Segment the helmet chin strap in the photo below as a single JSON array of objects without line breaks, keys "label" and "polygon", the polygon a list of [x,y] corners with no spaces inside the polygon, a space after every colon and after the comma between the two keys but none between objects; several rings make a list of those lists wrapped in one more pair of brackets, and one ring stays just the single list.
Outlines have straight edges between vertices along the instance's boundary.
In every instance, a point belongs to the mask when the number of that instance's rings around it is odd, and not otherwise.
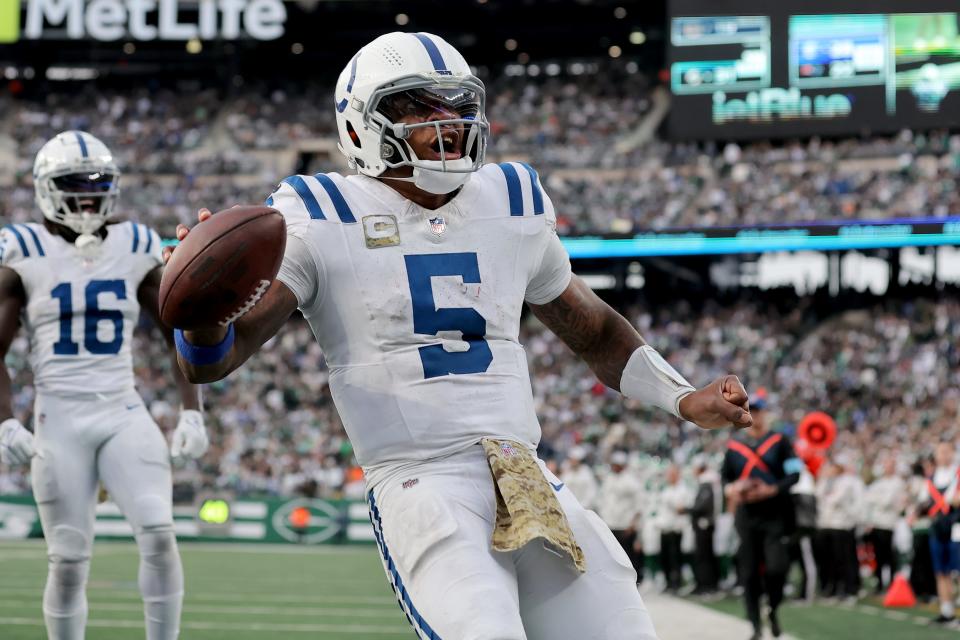
[{"label": "helmet chin strap", "polygon": [[102,240],[98,235],[88,233],[83,233],[78,236],[74,243],[78,252],[83,259],[90,260],[94,259],[99,256]]}]

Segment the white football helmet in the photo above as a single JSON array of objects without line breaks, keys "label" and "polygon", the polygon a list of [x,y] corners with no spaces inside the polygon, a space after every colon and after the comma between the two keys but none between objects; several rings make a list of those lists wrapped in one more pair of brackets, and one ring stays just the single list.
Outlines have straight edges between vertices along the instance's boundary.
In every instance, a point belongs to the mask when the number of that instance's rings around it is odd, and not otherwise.
[{"label": "white football helmet", "polygon": [[[423,190],[437,194],[450,193],[464,184],[483,164],[489,127],[485,114],[485,91],[483,83],[473,75],[463,56],[452,46],[441,38],[432,34],[394,32],[379,37],[359,50],[340,75],[335,91],[336,118],[340,141],[338,147],[347,157],[351,167],[366,175],[377,177],[390,168],[413,167],[413,177],[392,179],[410,181]],[[435,128],[436,136],[432,157],[418,158],[406,140],[413,130],[426,127]],[[415,116],[416,123],[397,122],[405,116]]]},{"label": "white football helmet", "polygon": [[119,192],[119,170],[110,151],[105,144],[91,134],[80,131],[67,131],[59,134],[44,144],[36,156],[33,171],[36,202],[45,218],[67,227],[82,236],[90,236],[102,227],[113,211]]}]

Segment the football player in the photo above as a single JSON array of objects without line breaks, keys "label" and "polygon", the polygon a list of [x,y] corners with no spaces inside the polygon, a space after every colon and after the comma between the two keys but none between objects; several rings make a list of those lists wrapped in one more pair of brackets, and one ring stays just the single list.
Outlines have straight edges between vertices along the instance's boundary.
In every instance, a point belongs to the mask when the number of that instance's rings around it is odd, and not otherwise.
[{"label": "football player", "polygon": [[572,274],[569,259],[555,231],[556,213],[533,168],[522,163],[483,164],[488,131],[484,88],[458,51],[436,35],[396,32],[377,38],[354,55],[339,78],[334,99],[341,149],[359,175],[322,174],[287,177],[266,201],[286,217],[288,238],[281,271],[259,304],[229,327],[176,333],[181,366],[193,382],[218,380],[241,365],[300,308],[328,358],[331,392],[366,475],[371,518],[388,579],[419,637],[481,640],[654,639],[651,619],[637,591],[635,570],[608,528],[535,457],[540,435],[524,350],[517,336],[523,304],[579,354],[606,385],[707,428],[751,424],[745,389],[731,374],[697,391],[636,333],[635,329]]},{"label": "football player", "polygon": [[[154,231],[136,222],[107,223],[117,199],[119,172],[111,153],[101,141],[84,131],[66,131],[49,140],[37,154],[33,172],[36,202],[44,217],[43,224],[13,224],[3,228],[0,249],[0,353],[5,356],[21,322],[28,334],[35,388],[34,435],[13,416],[10,377],[5,365],[0,367],[0,455],[4,464],[31,462],[33,490],[48,548],[48,576],[42,604],[49,639],[76,640],[84,637],[87,614],[86,585],[91,554],[98,483],[102,483],[132,526],[140,554],[139,585],[144,602],[147,639],[168,640],[178,636],[183,589],[182,570],[173,527],[170,453],[162,435],[135,388],[130,345],[141,307],[145,308],[159,326],[158,295],[162,269],[160,238]],[[197,390],[174,364],[173,373],[184,405],[171,443],[174,456],[200,457],[208,446]]]}]

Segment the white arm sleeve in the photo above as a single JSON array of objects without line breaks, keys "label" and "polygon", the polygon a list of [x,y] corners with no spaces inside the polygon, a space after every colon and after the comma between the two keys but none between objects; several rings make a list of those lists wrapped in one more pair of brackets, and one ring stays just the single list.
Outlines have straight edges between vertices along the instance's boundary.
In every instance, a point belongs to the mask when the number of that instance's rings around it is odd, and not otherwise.
[{"label": "white arm sleeve", "polygon": [[558,297],[568,286],[572,277],[572,272],[569,257],[559,238],[555,232],[551,232],[539,264],[528,283],[525,294],[525,300],[530,303],[539,305],[549,303]]},{"label": "white arm sleeve", "polygon": [[277,279],[288,287],[296,296],[300,310],[306,312],[316,306],[322,298],[325,287],[325,271],[321,260],[317,259],[307,242],[301,237],[288,232],[284,257],[278,274]]}]

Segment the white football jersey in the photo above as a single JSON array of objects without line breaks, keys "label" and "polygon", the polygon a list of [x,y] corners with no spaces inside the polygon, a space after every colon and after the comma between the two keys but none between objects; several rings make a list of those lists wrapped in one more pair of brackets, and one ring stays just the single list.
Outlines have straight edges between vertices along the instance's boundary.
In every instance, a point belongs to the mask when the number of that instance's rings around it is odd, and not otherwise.
[{"label": "white football jersey", "polygon": [[134,388],[131,348],[133,331],[139,316],[138,288],[147,273],[162,264],[160,237],[144,225],[126,222],[109,226],[98,257],[86,262],[72,243],[34,223],[7,225],[0,233],[0,264],[16,271],[22,280],[27,299],[21,320],[29,339],[29,358],[37,390],[48,393],[79,392],[96,393],[115,392]]},{"label": "white football jersey", "polygon": [[286,216],[288,234],[287,249],[278,279],[293,291],[323,350],[329,367],[331,392],[358,459],[371,480],[397,464],[448,455],[490,436],[514,439],[536,447],[540,436],[524,350],[517,339],[523,303],[543,304],[556,298],[570,284],[570,261],[555,231],[555,212],[533,169],[521,162],[484,165],[449,203],[435,210],[423,209],[373,177],[327,174],[288,177],[266,202]]}]

